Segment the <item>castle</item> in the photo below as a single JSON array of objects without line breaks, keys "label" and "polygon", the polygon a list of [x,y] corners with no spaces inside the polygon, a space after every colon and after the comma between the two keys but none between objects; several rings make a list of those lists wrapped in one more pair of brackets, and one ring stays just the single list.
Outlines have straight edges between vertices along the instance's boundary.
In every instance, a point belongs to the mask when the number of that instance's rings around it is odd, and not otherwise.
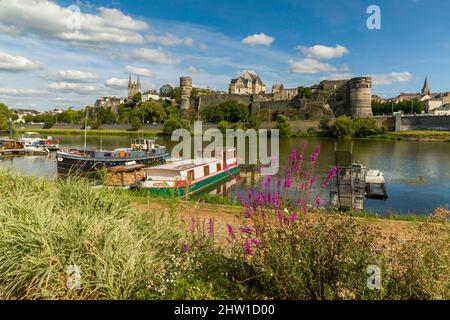
[{"label": "castle", "polygon": [[335,116],[346,115],[353,117],[368,117],[373,115],[371,106],[372,92],[372,77],[360,77],[344,80],[323,80],[319,84],[309,87],[311,94],[307,97],[299,96],[298,88],[287,89],[281,84],[275,84],[272,88],[272,93],[265,93],[265,87],[259,76],[246,71],[243,75],[231,81],[229,93],[204,96],[190,96],[192,85],[192,80],[189,76],[181,78],[180,85],[182,95],[181,100],[181,110],[186,111],[191,110],[198,112],[203,108],[221,103],[231,99],[250,106],[252,114],[259,115],[268,115],[269,119],[275,119],[277,114],[291,114],[306,118],[319,117],[323,115]]},{"label": "castle", "polygon": [[232,79],[229,88],[229,94],[258,94],[265,93],[266,88],[259,76],[248,71],[245,71],[243,75],[241,75],[236,78]]},{"label": "castle", "polygon": [[141,91],[141,83],[139,78],[139,74],[137,77],[137,81],[136,82],[132,82],[131,78],[131,74],[129,75],[128,88],[128,98],[131,99],[133,98],[136,93],[140,93]]}]

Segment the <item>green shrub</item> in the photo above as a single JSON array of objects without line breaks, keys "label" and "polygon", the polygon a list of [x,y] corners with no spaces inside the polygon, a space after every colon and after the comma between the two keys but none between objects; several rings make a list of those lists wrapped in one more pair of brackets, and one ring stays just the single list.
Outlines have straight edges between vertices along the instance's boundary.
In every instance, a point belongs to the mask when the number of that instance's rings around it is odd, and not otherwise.
[{"label": "green shrub", "polygon": [[222,120],[217,124],[217,128],[223,133],[227,132],[226,131],[229,127],[229,125],[227,121],[226,120]]},{"label": "green shrub", "polygon": [[225,120],[231,123],[242,122],[248,121],[249,117],[249,110],[248,106],[242,103],[232,100],[228,100],[224,102],[214,106],[210,106],[202,109],[200,113],[203,120],[205,120],[210,123],[217,123],[223,120]]},{"label": "green shrub", "polygon": [[260,117],[256,116],[250,116],[249,119],[248,124],[249,128],[252,128],[256,130],[259,130],[261,126],[261,122],[262,122]]},{"label": "green shrub", "polygon": [[171,117],[171,118],[165,121],[163,128],[163,134],[167,135],[171,135],[174,130],[178,129],[185,129],[189,131],[191,133],[192,129],[188,120],[177,118],[179,117]]},{"label": "green shrub", "polygon": [[137,116],[133,116],[131,119],[131,129],[132,131],[136,131],[140,129],[142,124],[141,120]]},{"label": "green shrub", "polygon": [[278,128],[280,137],[290,137],[292,133],[291,131],[289,122],[287,117],[281,114],[280,113],[277,117],[276,124],[276,128],[277,130]]}]

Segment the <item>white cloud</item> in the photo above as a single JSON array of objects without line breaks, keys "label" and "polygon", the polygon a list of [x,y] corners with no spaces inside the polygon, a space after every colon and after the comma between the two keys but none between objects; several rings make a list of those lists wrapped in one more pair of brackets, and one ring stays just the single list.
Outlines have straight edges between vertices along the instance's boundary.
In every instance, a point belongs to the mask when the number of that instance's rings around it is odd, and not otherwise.
[{"label": "white cloud", "polygon": [[202,69],[197,68],[193,66],[189,66],[188,69],[189,72],[196,73],[201,73],[205,71]]},{"label": "white cloud", "polygon": [[[136,20],[124,14],[119,10],[100,7],[97,14],[85,13],[82,12],[77,14],[67,8],[59,6],[57,3],[46,0],[36,0],[18,1],[0,0],[0,30],[8,30],[17,34],[32,34],[37,35],[43,38],[67,41],[76,44],[102,45],[106,43],[140,44],[144,42],[144,37],[139,33],[147,30],[149,27],[147,23],[143,21]],[[79,29],[72,26],[79,26]]]},{"label": "white cloud", "polygon": [[119,79],[114,77],[105,81],[105,86],[115,89],[119,89],[118,90],[122,89],[126,89],[128,85],[128,79]]},{"label": "white cloud", "polygon": [[350,79],[354,76],[350,73],[344,72],[336,72],[338,73],[333,73],[321,78],[321,80],[343,80]]},{"label": "white cloud", "polygon": [[25,89],[7,88],[0,88],[0,95],[2,96],[15,97],[19,97],[33,95],[39,95],[43,94],[43,92],[38,90],[30,89]]},{"label": "white cloud", "polygon": [[158,35],[151,34],[146,37],[146,39],[150,42],[158,43],[164,46],[172,47],[173,46],[178,46],[183,45],[191,47],[193,46],[193,39],[189,37],[181,38],[169,33],[165,33],[164,35],[156,36]]},{"label": "white cloud", "polygon": [[204,43],[200,43],[200,49],[205,50],[208,48],[208,45]]},{"label": "white cloud", "polygon": [[396,83],[404,83],[410,81],[412,78],[412,74],[409,72],[390,72],[392,73],[380,74],[376,74],[372,76],[373,78],[373,83],[377,85],[386,85]]},{"label": "white cloud", "polygon": [[98,76],[92,73],[74,70],[58,70],[60,71],[53,72],[49,74],[47,78],[54,81],[71,82],[89,82],[94,81],[98,79]]},{"label": "white cloud", "polygon": [[85,94],[94,93],[98,91],[97,87],[93,85],[87,85],[78,83],[62,82],[53,82],[48,85],[49,89],[57,91],[66,92],[71,92],[79,94]]},{"label": "white cloud", "polygon": [[336,47],[330,47],[322,45],[316,45],[311,47],[301,46],[296,47],[308,58],[323,59],[329,59],[338,58],[350,53],[350,51],[346,47],[339,45],[334,46]]},{"label": "white cloud", "polygon": [[327,63],[323,63],[315,59],[306,58],[298,61],[289,60],[288,62],[290,65],[290,71],[294,73],[310,74],[314,74],[324,72],[333,72],[338,71],[336,67]]},{"label": "white cloud", "polygon": [[155,49],[145,48],[134,49],[134,57],[138,59],[158,64],[167,64],[171,65],[180,63],[178,59],[171,58],[166,52],[165,52],[160,48]]},{"label": "white cloud", "polygon": [[40,63],[32,61],[25,57],[21,56],[13,56],[4,52],[0,52],[0,71],[15,72],[22,72],[34,70],[42,68],[42,66]]},{"label": "white cloud", "polygon": [[146,68],[140,67],[126,66],[124,70],[126,72],[124,73],[138,75],[148,77],[153,77],[154,75],[154,73],[150,70]]},{"label": "white cloud", "polygon": [[263,45],[269,47],[275,39],[276,38],[263,34],[265,33],[261,33],[259,34],[255,34],[248,36],[242,40],[242,43],[252,46],[259,45]]}]

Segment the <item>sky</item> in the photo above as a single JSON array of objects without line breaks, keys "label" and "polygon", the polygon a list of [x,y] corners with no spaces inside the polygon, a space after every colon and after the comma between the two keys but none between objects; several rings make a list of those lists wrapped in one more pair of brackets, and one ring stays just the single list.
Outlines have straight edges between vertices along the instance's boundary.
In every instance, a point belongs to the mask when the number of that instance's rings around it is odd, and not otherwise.
[{"label": "sky", "polygon": [[[386,97],[393,97],[402,92],[419,92],[427,75],[432,92],[450,91],[450,22],[448,18],[450,0],[388,0],[384,1],[342,0],[302,1],[298,0],[256,1],[243,0],[211,1],[153,0],[149,1],[101,0],[96,1],[0,0],[0,101],[12,108],[27,108],[41,110],[73,107],[77,109],[94,103],[99,96],[126,96],[128,74],[139,75],[144,89],[157,89],[164,84],[179,85],[179,76],[192,76],[194,86],[213,88],[227,92],[230,79],[248,69],[260,75],[269,93],[273,84],[283,83],[285,87],[310,86],[324,79],[346,79],[356,76],[374,76],[373,93]],[[376,5],[380,12],[368,10],[370,5]],[[378,28],[368,27],[368,19],[370,27],[379,22]]]}]

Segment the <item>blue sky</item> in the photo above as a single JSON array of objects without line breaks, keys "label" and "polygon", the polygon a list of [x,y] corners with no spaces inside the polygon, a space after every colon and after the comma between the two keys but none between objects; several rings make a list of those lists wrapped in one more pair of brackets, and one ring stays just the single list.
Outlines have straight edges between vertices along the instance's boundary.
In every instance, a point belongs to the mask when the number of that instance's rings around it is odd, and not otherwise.
[{"label": "blue sky", "polygon": [[[99,95],[125,96],[128,73],[140,74],[145,89],[157,89],[166,82],[177,86],[179,76],[191,75],[195,86],[211,87],[226,91],[231,78],[247,69],[258,72],[269,91],[273,83],[282,83],[287,87],[316,84],[323,79],[337,79],[365,75],[374,76],[374,93],[387,97],[396,96],[400,92],[418,92],[427,74],[432,91],[450,91],[450,23],[448,17],[450,2],[442,0],[361,1],[350,0],[295,1],[291,0],[267,1],[232,0],[224,1],[123,1],[66,1],[28,0],[16,1],[0,0],[0,100],[12,107],[44,110],[56,107],[82,107],[93,104]],[[381,11],[381,30],[369,30],[366,25],[368,5],[377,4]],[[79,14],[73,11],[73,4],[81,10]]]}]

